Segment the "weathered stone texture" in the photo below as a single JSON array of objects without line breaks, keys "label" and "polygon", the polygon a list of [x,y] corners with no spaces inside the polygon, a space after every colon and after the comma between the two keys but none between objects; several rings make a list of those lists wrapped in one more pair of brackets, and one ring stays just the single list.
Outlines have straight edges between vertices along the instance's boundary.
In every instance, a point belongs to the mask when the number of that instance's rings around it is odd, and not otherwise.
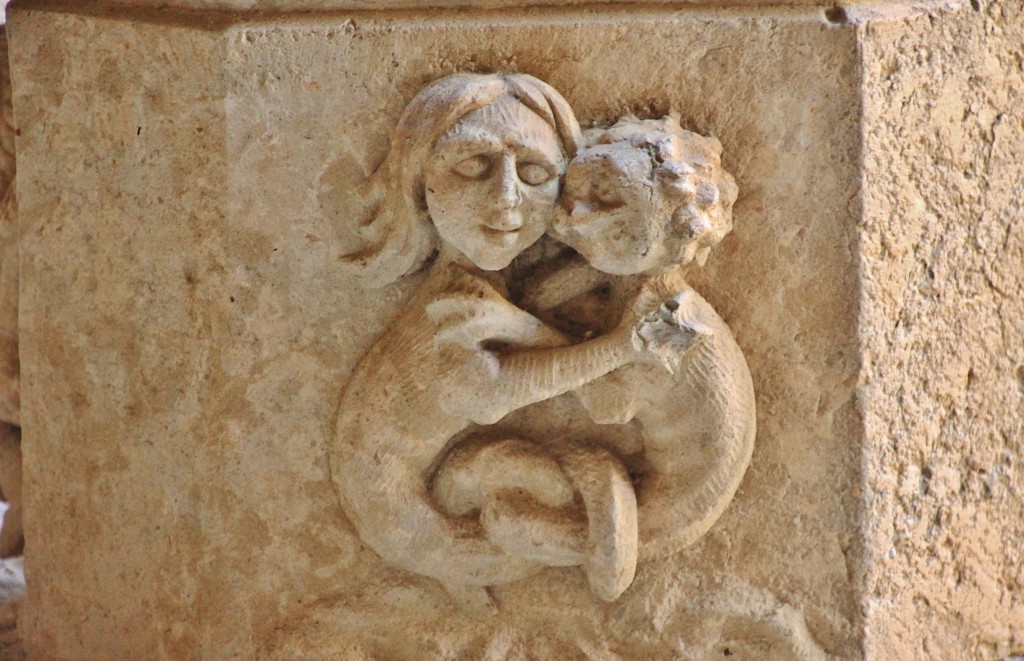
[{"label": "weathered stone texture", "polygon": [[[11,11],[21,222],[21,349],[29,588],[22,626],[29,654],[39,658],[469,657],[568,656],[671,658],[711,641],[715,657],[741,652],[758,659],[787,648],[818,657],[989,659],[1022,652],[1024,496],[1020,459],[1024,436],[1024,70],[1024,9],[1006,1],[830,30],[818,13],[598,13],[458,13],[232,17],[238,23],[134,20],[17,9]],[[337,503],[326,456],[340,391],[355,362],[420,281],[420,275],[382,291],[366,291],[337,267],[339,254],[355,248],[353,233],[321,207],[378,165],[398,115],[423,84],[457,71],[519,71],[543,78],[565,95],[583,123],[680,111],[683,126],[721,139],[725,166],[740,186],[734,229],[691,280],[734,330],[754,378],[759,420],[754,460],[733,504],[704,540],[677,556],[641,565],[634,585],[613,605],[591,598],[579,571],[559,568],[496,590],[500,613],[467,616],[436,583],[388,567],[357,538]],[[204,7],[271,8],[277,4],[210,0]]]},{"label": "weathered stone texture", "polygon": [[864,354],[860,398],[865,414],[865,516],[868,569],[866,599],[866,654],[875,659],[993,659],[1024,652],[1024,463],[1024,69],[1024,10],[1019,2],[980,2],[977,9],[859,28],[864,68],[864,217],[860,226],[863,294],[860,328]]},{"label": "weathered stone texture", "polygon": [[[24,402],[30,586],[24,628],[29,653],[130,657],[141,649],[168,658],[339,656],[359,647],[387,658],[514,654],[528,643],[538,656],[560,657],[568,649],[666,659],[706,640],[761,657],[772,644],[856,657],[860,627],[855,584],[858,468],[855,323],[858,109],[855,31],[828,29],[818,20],[670,17],[471,22],[393,17],[365,21],[292,19],[239,25],[221,32],[15,9],[11,14],[14,42],[22,201]],[[565,95],[583,121],[681,111],[683,126],[719,137],[741,190],[732,233],[692,281],[733,328],[753,373],[760,417],[754,460],[734,503],[704,541],[674,558],[642,565],[633,588],[610,606],[588,596],[581,574],[558,569],[496,591],[501,614],[467,618],[436,584],[389,568],[358,540],[337,505],[325,457],[340,389],[354,362],[416,284],[417,278],[382,292],[365,292],[334,266],[352,237],[321,213],[317,182],[340,168],[364,173],[380,160],[399,112],[424,83],[463,70],[516,70],[542,77]]]},{"label": "weathered stone texture", "polygon": [[0,422],[15,425],[19,425],[19,366],[17,337],[18,333],[18,267],[16,198],[14,181],[15,173],[15,132],[12,105],[6,29],[0,25]]},{"label": "weathered stone texture", "polygon": [[[218,10],[255,12],[306,11],[331,11],[417,9],[448,9],[463,10],[467,8],[504,9],[514,8],[519,11],[528,11],[535,8],[588,5],[605,10],[620,7],[634,8],[639,7],[665,7],[719,11],[732,8],[739,9],[817,8],[833,9],[839,4],[831,0],[791,0],[782,4],[774,0],[734,0],[728,3],[717,0],[529,0],[519,3],[512,3],[507,0],[19,0],[19,8],[24,9],[45,6],[81,10],[101,10],[111,8],[131,8]],[[851,0],[841,5],[871,12],[879,5],[901,8],[939,7],[963,4],[967,0],[895,0],[881,4],[875,0]]]},{"label": "weathered stone texture", "polygon": [[[226,397],[211,396],[210,337],[219,320],[208,298],[228,295],[216,286],[222,266],[209,230],[219,222],[225,183],[222,94],[216,77],[199,75],[217,55],[215,34],[122,22],[104,24],[32,13],[11,34],[19,140],[19,196],[25,201],[21,218],[22,274],[21,333],[36,340],[21,345],[24,369],[25,497],[34,515],[27,520],[29,595],[22,624],[31,658],[131,658],[146,653],[175,659],[198,646],[190,617],[210,622],[230,611],[218,597],[220,586],[198,583],[205,563],[218,563],[222,550],[210,536],[246,517],[246,511],[219,500],[222,516],[214,516],[202,505],[220,496],[199,486],[215,479],[206,471],[223,466],[208,456],[219,451],[215,433],[227,421],[212,411],[232,408]],[[245,555],[256,543],[238,548]]]}]

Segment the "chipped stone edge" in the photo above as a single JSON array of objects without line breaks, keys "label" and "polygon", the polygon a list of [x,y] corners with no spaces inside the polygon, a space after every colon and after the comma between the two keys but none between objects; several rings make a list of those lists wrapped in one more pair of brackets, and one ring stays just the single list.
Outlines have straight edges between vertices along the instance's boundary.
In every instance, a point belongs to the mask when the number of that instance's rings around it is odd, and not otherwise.
[{"label": "chipped stone edge", "polygon": [[977,3],[982,3],[988,0],[919,0],[911,3],[875,2],[870,1],[836,5],[825,12],[829,17],[830,22],[842,22],[859,25],[871,22],[880,22],[904,20],[921,14],[955,12]]}]

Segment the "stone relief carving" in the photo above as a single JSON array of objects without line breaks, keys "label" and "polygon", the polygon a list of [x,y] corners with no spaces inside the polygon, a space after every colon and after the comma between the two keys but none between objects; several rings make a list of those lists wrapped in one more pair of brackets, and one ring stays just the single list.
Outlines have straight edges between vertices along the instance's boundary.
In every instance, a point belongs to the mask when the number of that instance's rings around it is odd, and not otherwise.
[{"label": "stone relief carving", "polygon": [[[754,396],[749,371],[729,329],[708,303],[686,283],[680,267],[703,260],[731,228],[731,210],[738,189],[721,166],[719,142],[681,129],[676,118],[641,120],[627,117],[610,128],[581,131],[568,103],[550,85],[526,75],[455,74],[429,85],[412,100],[400,118],[386,158],[359,190],[362,205],[358,229],[366,247],[344,260],[368,285],[382,286],[426,267],[423,283],[357,365],[343,391],[331,453],[332,478],[344,508],[363,541],[394,567],[436,579],[470,607],[490,604],[485,587],[517,581],[548,567],[580,567],[595,595],[612,602],[631,585],[638,561],[671,553],[694,542],[714,524],[733,496],[749,463],[754,441]],[[571,392],[596,426],[638,424],[643,450],[630,458],[614,447],[559,438],[556,421],[544,436],[494,425],[511,414]]]}]

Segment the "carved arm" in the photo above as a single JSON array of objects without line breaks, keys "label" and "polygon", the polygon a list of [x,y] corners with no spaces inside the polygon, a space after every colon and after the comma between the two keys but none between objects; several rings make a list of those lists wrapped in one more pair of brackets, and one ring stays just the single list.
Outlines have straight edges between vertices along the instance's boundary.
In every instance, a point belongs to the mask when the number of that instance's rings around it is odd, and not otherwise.
[{"label": "carved arm", "polygon": [[[587,384],[627,364],[641,359],[659,364],[670,373],[676,373],[685,357],[711,337],[711,328],[692,316],[693,301],[699,298],[691,291],[684,291],[634,322],[632,313],[628,313],[621,324],[609,334],[571,347],[514,352],[497,357],[496,390],[501,396],[491,403],[495,421],[512,410],[559,395]],[[505,402],[510,407],[503,413],[496,407]]]},{"label": "carved arm", "polygon": [[635,359],[637,355],[628,332],[618,331],[567,348],[529,350],[510,353],[499,357],[499,371],[496,392],[500,401],[506,403],[509,411],[557,396],[590,382]]}]

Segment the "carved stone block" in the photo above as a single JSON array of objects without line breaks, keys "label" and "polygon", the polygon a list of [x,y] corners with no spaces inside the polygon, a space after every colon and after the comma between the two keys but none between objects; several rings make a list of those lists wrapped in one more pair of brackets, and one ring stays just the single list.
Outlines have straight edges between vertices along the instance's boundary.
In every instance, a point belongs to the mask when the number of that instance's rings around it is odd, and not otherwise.
[{"label": "carved stone block", "polygon": [[[680,11],[646,8],[279,14],[41,10],[29,3],[10,12],[19,170],[22,382],[29,584],[21,625],[30,656],[72,658],[539,658],[913,658],[920,648],[908,632],[921,621],[928,641],[971,659],[1010,653],[1023,631],[1010,550],[935,547],[979,511],[986,530],[1020,531],[1020,479],[1000,453],[1019,441],[1019,403],[1020,237],[1011,222],[1019,178],[1016,92],[976,94],[959,106],[898,45],[907,39],[954,71],[958,56],[929,43],[927,16],[836,27],[815,10]],[[1020,43],[1020,12],[970,8],[937,15],[948,36],[975,54],[967,81],[1021,80],[1010,56],[984,59],[981,34],[1004,25],[1000,43]],[[944,236],[969,253],[962,217],[981,217],[976,240],[1006,260],[982,259],[972,286],[992,282],[963,310],[939,277]],[[941,197],[926,160],[947,147],[924,139],[965,113],[985,117],[994,139],[960,146],[942,172],[963,174],[964,195]],[[924,328],[958,328],[993,354],[973,362],[951,346],[929,359]],[[944,623],[957,602],[957,579],[975,587],[967,619],[1000,621],[980,633]],[[964,182],[987,162],[1006,164],[990,198]],[[968,471],[954,462],[968,434],[984,437]],[[910,69],[937,100],[919,104],[902,86]],[[973,389],[973,409],[956,408],[958,375]],[[915,553],[936,558],[944,578],[932,579]],[[906,125],[894,97],[913,109],[920,124]],[[946,404],[969,424],[933,416]],[[913,600],[922,584],[937,613]],[[906,135],[932,147],[897,147]]]}]

